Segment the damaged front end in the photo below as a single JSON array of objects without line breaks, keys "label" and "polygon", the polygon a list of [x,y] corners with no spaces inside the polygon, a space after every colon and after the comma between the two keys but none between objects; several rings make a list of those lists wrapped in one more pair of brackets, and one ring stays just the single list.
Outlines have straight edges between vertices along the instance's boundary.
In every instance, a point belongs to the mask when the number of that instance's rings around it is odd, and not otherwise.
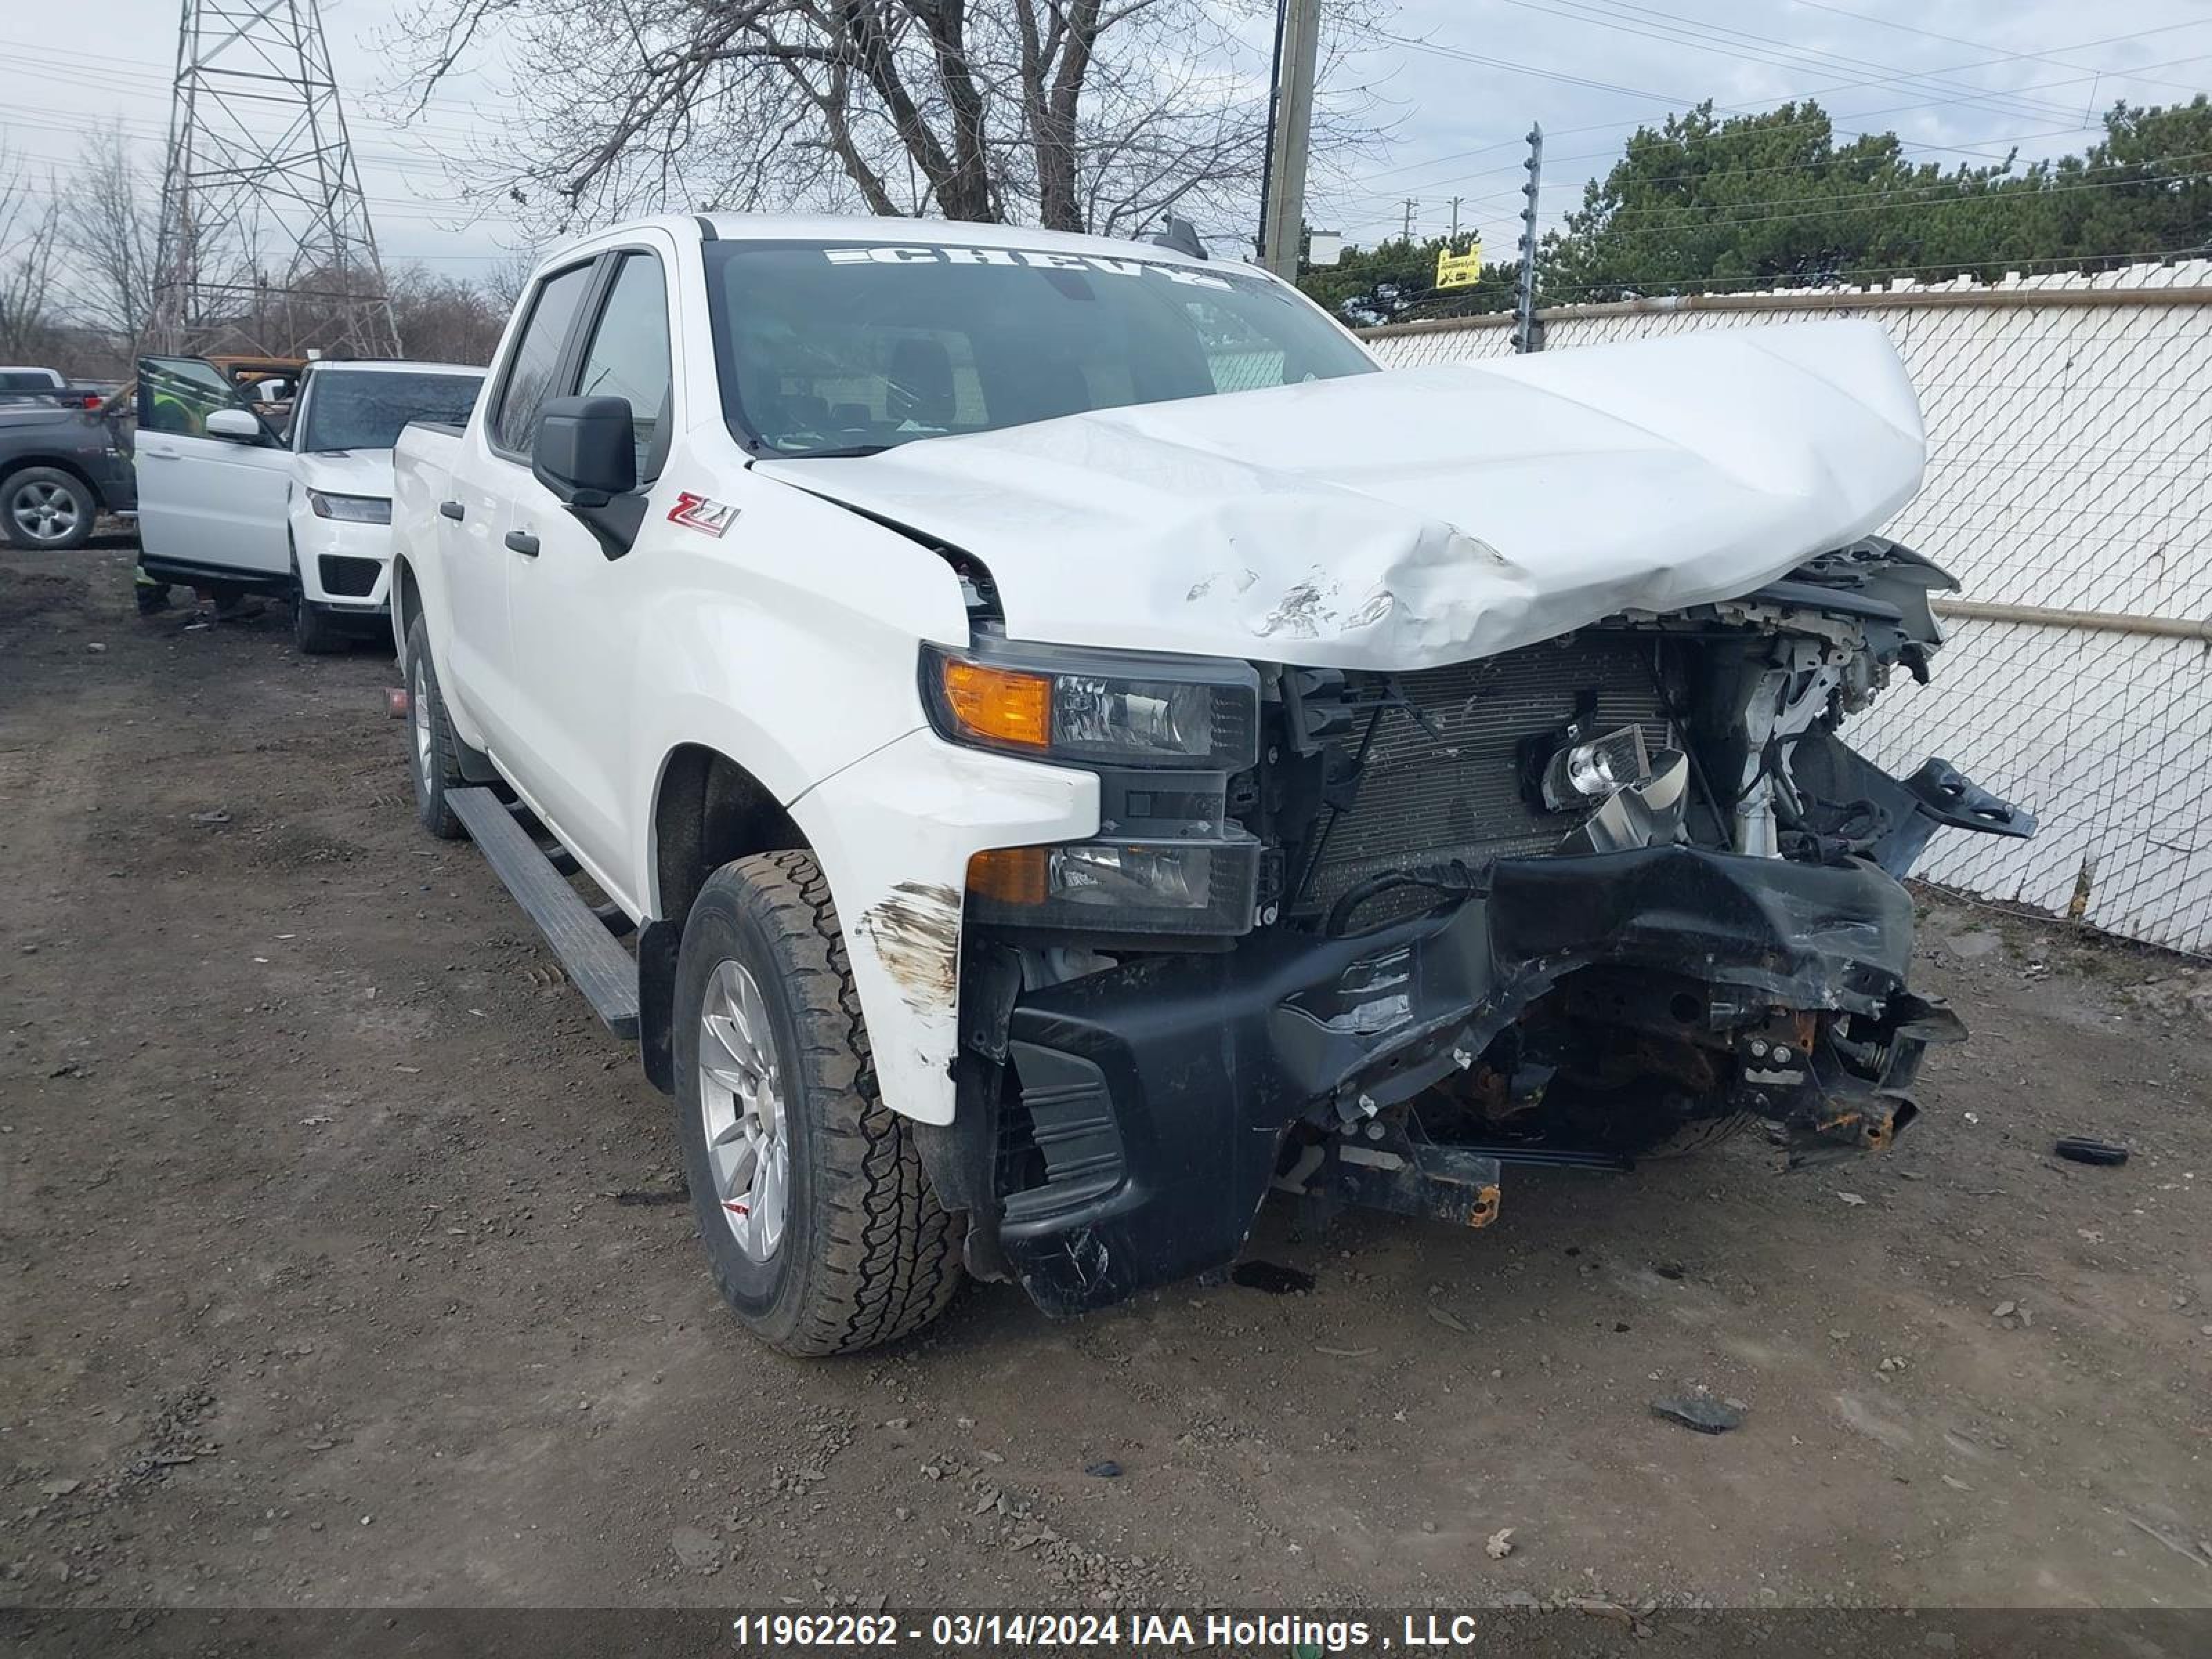
[{"label": "damaged front end", "polygon": [[925,662],[924,691],[945,735],[1097,771],[1102,830],[1092,842],[980,854],[969,872],[954,1124],[923,1134],[939,1195],[969,1214],[970,1267],[1018,1279],[1047,1311],[1074,1314],[1231,1260],[1269,1188],[1480,1226],[1498,1215],[1503,1166],[1522,1161],[1615,1166],[1757,1121],[1797,1161],[1884,1148],[1916,1114],[1913,1087],[1926,1044],[1965,1035],[1955,1016],[1907,987],[1913,908],[1899,880],[1939,826],[2025,836],[2033,821],[1934,760],[1904,781],[1879,771],[1837,736],[1900,666],[1921,679],[1940,637],[1928,601],[1949,579],[1909,550],[1875,538],[1818,558],[1744,599],[1662,614],[1623,613],[1559,639],[1470,662],[1399,673],[1039,652],[982,636],[975,653]]}]

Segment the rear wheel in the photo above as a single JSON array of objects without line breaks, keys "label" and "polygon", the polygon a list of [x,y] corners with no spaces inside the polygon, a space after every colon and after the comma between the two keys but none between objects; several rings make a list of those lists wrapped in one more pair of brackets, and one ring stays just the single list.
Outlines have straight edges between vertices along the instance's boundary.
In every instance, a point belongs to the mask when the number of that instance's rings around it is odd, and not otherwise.
[{"label": "rear wheel", "polygon": [[862,1349],[905,1336],[926,1326],[946,1307],[962,1277],[954,1223],[928,1185],[908,1122],[882,1103],[839,922],[825,881],[811,854],[793,851],[754,856],[722,866],[705,884],[684,927],[676,976],[674,1043],[678,1127],[695,1212],[715,1280],[738,1318],[759,1338],[789,1354],[818,1356]]},{"label": "rear wheel", "polygon": [[406,683],[409,697],[409,753],[420,822],[434,836],[444,840],[459,840],[466,833],[447,800],[448,792],[465,785],[458,761],[458,746],[441,693],[423,623],[418,615],[407,633]]},{"label": "rear wheel", "polygon": [[70,474],[53,467],[34,466],[16,471],[0,483],[0,531],[15,548],[60,550],[81,547],[91,536],[99,507],[89,487]]}]

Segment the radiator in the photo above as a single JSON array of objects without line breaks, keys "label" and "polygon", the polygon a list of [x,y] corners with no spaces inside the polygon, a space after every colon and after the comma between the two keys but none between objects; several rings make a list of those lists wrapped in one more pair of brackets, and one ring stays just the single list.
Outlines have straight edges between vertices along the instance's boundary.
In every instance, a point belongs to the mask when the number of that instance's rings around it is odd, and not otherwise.
[{"label": "radiator", "polygon": [[[1520,750],[1522,740],[1561,730],[1591,696],[1596,700],[1593,735],[1638,724],[1653,751],[1669,745],[1665,703],[1654,682],[1652,635],[1585,634],[1481,660],[1395,677],[1397,688],[1434,730],[1433,736],[1403,708],[1385,709],[1369,751],[1356,801],[1331,827],[1322,855],[1308,884],[1307,897],[1328,904],[1356,882],[1389,869],[1457,858],[1476,867],[1497,857],[1549,853],[1586,815],[1580,810],[1550,812],[1523,783]],[[1360,913],[1365,921],[1421,906],[1417,894],[1376,902]],[[1358,749],[1357,732],[1343,741],[1347,753]]]}]

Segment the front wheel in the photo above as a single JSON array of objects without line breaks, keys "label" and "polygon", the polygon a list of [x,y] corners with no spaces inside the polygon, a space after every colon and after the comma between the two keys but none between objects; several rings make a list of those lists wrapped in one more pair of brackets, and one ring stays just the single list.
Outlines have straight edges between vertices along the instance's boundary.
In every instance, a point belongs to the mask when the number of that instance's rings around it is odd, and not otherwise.
[{"label": "front wheel", "polygon": [[741,1322],[767,1343],[792,1355],[817,1356],[859,1350],[906,1336],[931,1322],[947,1305],[961,1279],[956,1229],[927,1182],[908,1122],[882,1103],[837,916],[823,876],[811,854],[792,851],[748,857],[723,866],[707,880],[684,926],[675,986],[675,1091],[684,1161],[696,1215],[716,1283]]},{"label": "front wheel", "polygon": [[305,654],[332,654],[346,650],[349,639],[332,623],[326,614],[307,599],[296,559],[293,562],[293,629],[295,647]]}]

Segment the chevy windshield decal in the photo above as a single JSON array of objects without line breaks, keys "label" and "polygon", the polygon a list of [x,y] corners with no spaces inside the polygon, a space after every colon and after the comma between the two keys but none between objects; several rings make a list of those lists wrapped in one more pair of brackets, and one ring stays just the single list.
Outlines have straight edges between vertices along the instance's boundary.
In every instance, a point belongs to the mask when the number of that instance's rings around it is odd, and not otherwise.
[{"label": "chevy windshield decal", "polygon": [[1108,256],[986,247],[911,246],[876,246],[823,249],[826,260],[834,264],[881,264],[894,265],[963,264],[1019,267],[1135,277],[1149,275],[1186,285],[1226,290],[1231,285],[1226,277],[1185,267]]}]

